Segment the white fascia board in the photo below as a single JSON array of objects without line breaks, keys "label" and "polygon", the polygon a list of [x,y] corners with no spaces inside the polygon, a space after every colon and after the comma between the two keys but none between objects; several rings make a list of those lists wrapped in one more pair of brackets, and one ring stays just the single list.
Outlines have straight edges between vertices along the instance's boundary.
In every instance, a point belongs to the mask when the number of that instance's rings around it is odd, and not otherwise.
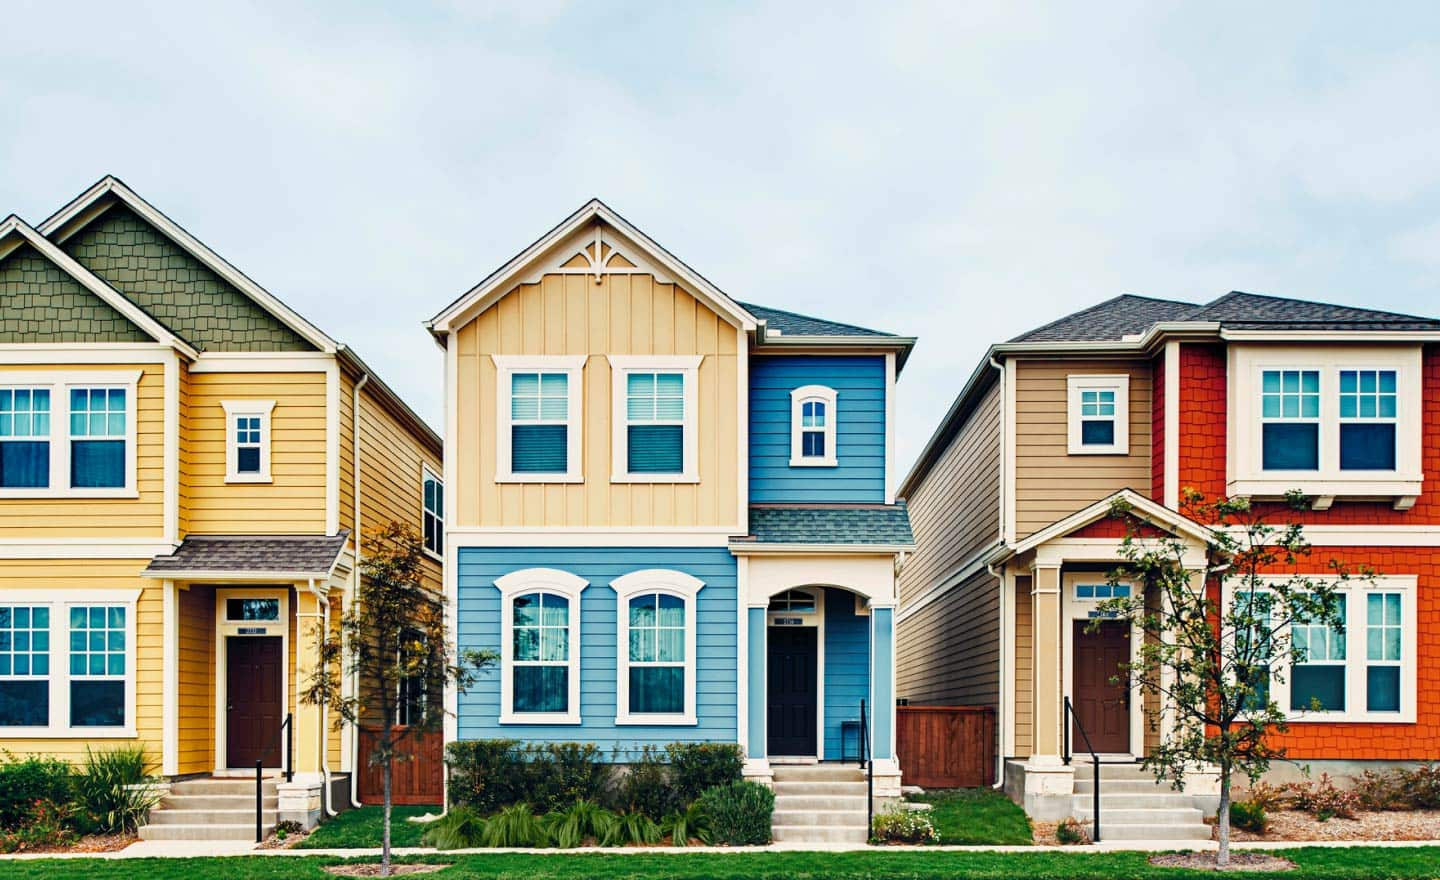
[{"label": "white fascia board", "polygon": [[1338,330],[1222,330],[1220,336],[1221,340],[1240,342],[1283,342],[1293,344],[1302,344],[1328,342],[1356,342],[1373,343],[1408,342],[1433,343],[1440,340],[1440,330],[1430,331],[1386,331],[1382,330],[1368,331]]},{"label": "white fascia board", "polygon": [[737,542],[728,544],[728,549],[736,555],[856,555],[877,556],[913,552],[916,548],[914,544],[806,544]]},{"label": "white fascia board", "polygon": [[152,570],[148,568],[139,573],[140,577],[162,580],[200,580],[237,583],[280,582],[288,583],[300,581],[326,581],[331,577],[332,570],[312,571],[242,571],[210,570],[197,569],[193,570]]},{"label": "white fascia board", "polygon": [[1212,534],[1208,528],[1129,489],[1125,489],[1103,499],[1032,534],[1012,547],[1016,555],[1024,553],[1046,543],[1059,539],[1084,526],[1108,516],[1115,502],[1122,500],[1129,505],[1131,513],[1154,524],[1165,527],[1193,540],[1206,543]]}]

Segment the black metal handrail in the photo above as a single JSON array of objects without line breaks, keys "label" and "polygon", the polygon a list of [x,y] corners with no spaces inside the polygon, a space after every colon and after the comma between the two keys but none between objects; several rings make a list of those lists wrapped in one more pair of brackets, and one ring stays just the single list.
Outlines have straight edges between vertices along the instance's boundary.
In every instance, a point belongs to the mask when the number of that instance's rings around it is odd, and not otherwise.
[{"label": "black metal handrail", "polygon": [[1065,717],[1063,735],[1063,751],[1062,760],[1067,767],[1071,762],[1071,724],[1073,719],[1074,728],[1079,731],[1092,762],[1092,795],[1093,799],[1092,814],[1092,842],[1098,843],[1100,839],[1101,804],[1100,795],[1100,760],[1089,740],[1088,735],[1074,710],[1070,699],[1067,695],[1064,699]]},{"label": "black metal handrail", "polygon": [[262,842],[263,837],[263,759],[276,750],[283,742],[285,747],[282,757],[284,778],[287,783],[293,782],[294,768],[294,734],[293,713],[288,713],[280,726],[280,735],[275,743],[265,750],[256,761],[255,794],[256,816],[255,815],[256,843]]},{"label": "black metal handrail", "polygon": [[859,746],[861,766],[865,771],[867,787],[866,802],[866,828],[867,842],[873,833],[873,764],[866,707],[866,700],[860,699],[860,723]]}]

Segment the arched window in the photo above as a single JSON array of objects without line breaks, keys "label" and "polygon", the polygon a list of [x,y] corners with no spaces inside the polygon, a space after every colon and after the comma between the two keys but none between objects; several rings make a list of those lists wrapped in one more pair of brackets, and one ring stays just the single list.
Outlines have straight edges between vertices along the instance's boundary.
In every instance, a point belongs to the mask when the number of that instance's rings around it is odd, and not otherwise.
[{"label": "arched window", "polygon": [[502,699],[500,723],[579,723],[580,597],[588,582],[571,573],[553,569],[535,568],[510,573],[495,580],[501,592]]},{"label": "arched window", "polygon": [[784,592],[776,595],[770,600],[769,611],[789,613],[812,613],[816,610],[817,604],[816,595],[812,591],[796,589]]},{"label": "arched window", "polygon": [[791,466],[837,466],[836,441],[837,391],[826,386],[810,385],[792,390]]},{"label": "arched window", "polygon": [[611,582],[617,597],[617,724],[695,724],[697,595],[704,583],[683,572],[659,569],[631,572]]}]

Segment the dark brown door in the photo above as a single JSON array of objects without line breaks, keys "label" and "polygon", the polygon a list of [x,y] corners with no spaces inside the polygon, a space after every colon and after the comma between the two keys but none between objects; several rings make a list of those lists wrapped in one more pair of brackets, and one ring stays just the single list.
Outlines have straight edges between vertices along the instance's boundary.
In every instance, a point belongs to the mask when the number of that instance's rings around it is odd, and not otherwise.
[{"label": "dark brown door", "polygon": [[[1078,725],[1082,725],[1092,747],[1098,753],[1130,753],[1130,693],[1123,664],[1130,662],[1130,638],[1128,624],[1121,622],[1101,623],[1098,632],[1088,632],[1088,621],[1075,621],[1074,626],[1073,682],[1073,704]],[[1072,752],[1083,752],[1085,742],[1077,726],[1072,732]]]},{"label": "dark brown door", "polygon": [[768,627],[767,726],[768,754],[774,756],[818,756],[817,747],[817,631],[816,627]]},{"label": "dark brown door", "polygon": [[232,768],[253,768],[259,759],[269,767],[279,767],[282,761],[279,745],[284,702],[282,698],[282,638],[277,636],[230,636],[226,642],[227,663],[226,766]]}]

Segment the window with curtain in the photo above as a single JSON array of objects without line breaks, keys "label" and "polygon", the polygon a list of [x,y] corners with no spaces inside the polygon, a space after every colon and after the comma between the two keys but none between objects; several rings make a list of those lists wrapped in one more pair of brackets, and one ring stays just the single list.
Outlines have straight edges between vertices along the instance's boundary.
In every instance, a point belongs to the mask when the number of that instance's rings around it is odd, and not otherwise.
[{"label": "window with curtain", "polygon": [[511,469],[513,473],[562,474],[568,471],[569,391],[569,375],[563,372],[517,372],[510,375]]},{"label": "window with curtain", "polygon": [[127,658],[127,607],[118,605],[75,605],[69,607],[69,675],[71,727],[116,727],[125,725]]},{"label": "window with curtain", "polygon": [[444,544],[443,511],[444,507],[443,494],[443,485],[439,479],[428,471],[424,471],[422,494],[423,542],[426,549],[438,556],[443,556]]},{"label": "window with curtain", "polygon": [[512,601],[512,705],[514,713],[564,713],[569,711],[569,681],[572,673],[569,653],[570,617],[570,599],[549,593],[538,592],[516,596]]},{"label": "window with curtain", "polygon": [[77,488],[123,488],[126,484],[127,391],[122,388],[71,388],[69,404],[71,471],[71,486]]},{"label": "window with curtain", "polygon": [[1340,470],[1361,470],[1392,471],[1396,469],[1398,408],[1397,375],[1396,370],[1340,370],[1339,375],[1339,414]]},{"label": "window with curtain", "polygon": [[42,605],[0,605],[0,727],[32,726],[43,727],[49,725],[50,657],[50,607]]},{"label": "window with curtain", "polygon": [[1316,470],[1320,467],[1319,446],[1320,424],[1320,373],[1316,370],[1264,370],[1261,377],[1262,465],[1263,470]]},{"label": "window with curtain", "polygon": [[[1292,665],[1290,685],[1290,708],[1294,711],[1312,710],[1342,712],[1346,711],[1346,641],[1344,629],[1297,618],[1291,627],[1291,643],[1295,661]],[[1342,594],[1335,597],[1337,611],[1341,620],[1345,620],[1347,597]]]},{"label": "window with curtain", "polygon": [[1365,672],[1367,712],[1400,712],[1402,645],[1402,596],[1398,593],[1368,593],[1366,597],[1366,668]]},{"label": "window with curtain", "polygon": [[684,472],[684,442],[685,420],[684,389],[685,374],[681,372],[630,372],[626,377],[626,414],[627,470],[633,474],[679,474]]},{"label": "window with curtain", "polygon": [[50,481],[51,391],[47,388],[0,388],[0,488],[48,488]]},{"label": "window with curtain", "polygon": [[686,600],[666,593],[647,593],[630,599],[628,604],[629,632],[628,659],[629,691],[629,711],[633,714],[679,714],[685,711],[686,677]]}]

